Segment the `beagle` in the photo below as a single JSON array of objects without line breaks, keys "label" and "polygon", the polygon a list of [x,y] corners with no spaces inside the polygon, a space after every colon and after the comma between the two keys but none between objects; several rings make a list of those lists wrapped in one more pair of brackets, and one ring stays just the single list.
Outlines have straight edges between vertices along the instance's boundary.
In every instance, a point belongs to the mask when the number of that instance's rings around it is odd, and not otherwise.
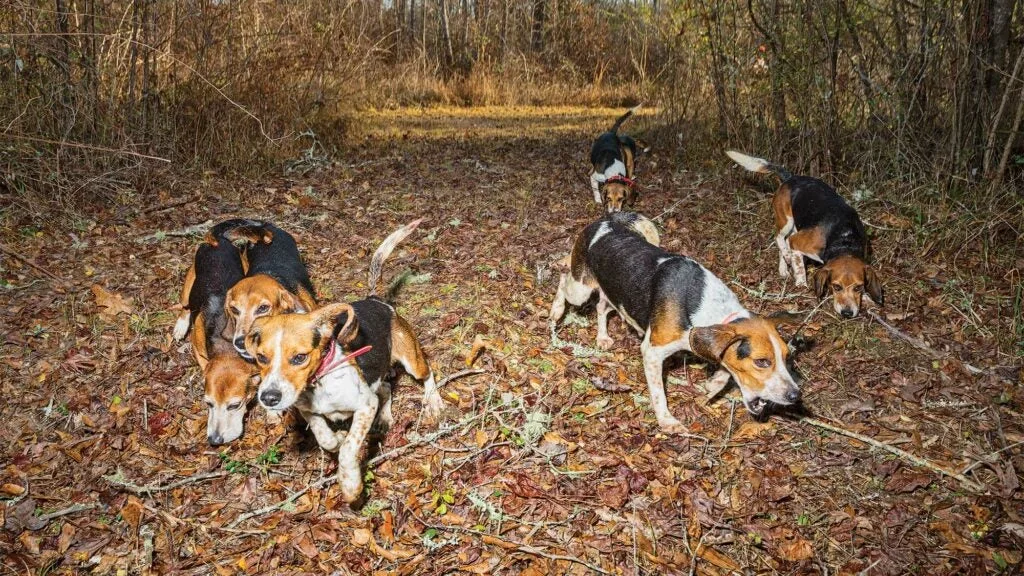
[{"label": "beagle", "polygon": [[636,143],[631,137],[617,134],[621,125],[639,109],[640,104],[628,111],[616,120],[610,130],[600,135],[593,143],[590,154],[590,161],[593,167],[590,179],[595,203],[603,204],[607,213],[618,212],[633,204],[636,200],[635,183],[633,179],[635,158],[637,151]]},{"label": "beagle", "polygon": [[223,231],[226,237],[233,240],[246,239],[245,253],[248,264],[247,276],[236,284],[226,293],[225,310],[230,323],[228,328],[233,345],[240,355],[247,360],[253,360],[245,346],[245,337],[256,318],[280,314],[309,312],[316,307],[313,285],[293,237],[286,231],[268,222],[254,220],[236,228]]},{"label": "beagle", "polygon": [[[417,220],[395,231],[378,247],[371,261],[369,287],[370,297],[356,302],[331,304],[308,314],[289,314],[257,318],[246,338],[246,346],[257,362],[262,379],[257,396],[260,403],[269,410],[284,410],[293,405],[297,407],[323,450],[338,452],[338,477],[343,497],[347,503],[357,500],[363,487],[358,456],[365,439],[376,418],[385,429],[392,424],[390,370],[396,362],[424,385],[423,415],[432,420],[440,415],[443,405],[434,377],[412,328],[396,311],[392,305],[374,295],[383,263],[397,244],[414,230],[422,220]],[[348,431],[335,432],[330,425],[349,418],[353,421]]]},{"label": "beagle", "polygon": [[565,312],[566,303],[580,307],[597,291],[598,347],[608,349],[614,344],[607,331],[607,316],[613,309],[643,337],[641,348],[651,403],[661,430],[667,433],[684,432],[687,428],[669,412],[663,384],[663,361],[683,349],[721,366],[711,380],[723,385],[731,376],[739,385],[747,411],[756,416],[761,415],[769,404],[789,405],[800,401],[800,390],[787,365],[789,350],[776,327],[790,318],[759,317],[746,310],[721,280],[697,262],[687,257],[670,253],[650,243],[623,219],[624,213],[615,213],[588,225],[578,237],[572,250],[570,271],[562,276],[549,314],[553,329]]},{"label": "beagle", "polygon": [[193,354],[204,376],[205,400],[208,409],[207,438],[210,445],[215,446],[233,441],[243,434],[245,407],[259,377],[254,366],[242,359],[223,335],[227,322],[224,312],[225,295],[229,289],[244,277],[245,265],[242,255],[229,239],[223,236],[223,231],[238,225],[240,221],[230,220],[214,227],[203,243],[197,248],[193,264],[187,272],[182,294],[185,322],[182,328],[180,319],[175,326],[175,337],[181,340],[191,331],[191,341]]},{"label": "beagle", "polygon": [[820,265],[813,275],[814,290],[819,298],[824,298],[832,290],[834,311],[845,319],[858,316],[864,292],[879,306],[884,305],[884,293],[878,274],[866,261],[870,249],[864,226],[856,211],[832,188],[819,179],[793,175],[787,170],[766,160],[733,151],[725,151],[729,157],[746,170],[764,174],[776,174],[782,182],[772,201],[777,243],[779,251],[779,273],[784,279],[794,275],[796,286],[807,286],[804,257]]}]

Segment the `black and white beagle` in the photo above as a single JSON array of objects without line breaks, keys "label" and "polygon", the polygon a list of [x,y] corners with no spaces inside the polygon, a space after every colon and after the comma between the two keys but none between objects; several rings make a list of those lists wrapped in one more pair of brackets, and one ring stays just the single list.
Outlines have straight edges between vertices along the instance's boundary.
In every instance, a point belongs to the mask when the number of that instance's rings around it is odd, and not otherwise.
[{"label": "black and white beagle", "polygon": [[778,333],[777,324],[789,322],[790,318],[760,317],[746,310],[721,280],[697,262],[687,257],[670,253],[650,243],[629,224],[624,213],[615,213],[588,225],[578,237],[572,250],[570,272],[561,275],[558,291],[551,306],[550,319],[554,327],[564,314],[566,303],[580,307],[597,291],[598,346],[606,350],[614,344],[607,331],[607,316],[613,309],[643,337],[641,348],[650,399],[660,428],[666,432],[683,432],[687,428],[669,412],[663,384],[663,361],[679,351],[689,351],[721,366],[712,379],[723,385],[731,376],[739,384],[747,410],[759,416],[768,404],[790,405],[800,400],[800,390],[787,365],[789,351],[786,343]]},{"label": "black and white beagle", "polygon": [[617,134],[621,125],[639,109],[640,104],[628,111],[616,120],[610,130],[600,135],[593,143],[590,154],[590,159],[593,169],[590,179],[595,203],[603,204],[608,213],[620,211],[632,205],[636,199],[634,176],[634,169],[637,146],[633,138]]},{"label": "black and white beagle", "polygon": [[865,291],[878,306],[883,306],[884,296],[882,285],[877,273],[866,261],[870,248],[864,226],[858,214],[833,188],[816,178],[792,175],[788,170],[771,162],[734,151],[726,151],[727,155],[745,169],[759,173],[777,175],[782,182],[772,201],[779,258],[779,272],[782,277],[789,278],[791,268],[797,286],[807,286],[805,258],[820,266],[813,276],[814,289],[819,298],[824,298],[832,290],[834,310],[844,318],[852,318],[858,315]]},{"label": "black and white beagle", "polygon": [[[258,364],[262,380],[257,395],[260,403],[268,409],[277,411],[296,406],[323,449],[338,452],[338,474],[343,498],[348,502],[356,501],[363,487],[358,454],[376,418],[385,429],[392,424],[390,370],[396,362],[424,385],[423,415],[432,421],[440,415],[443,405],[434,377],[412,328],[389,303],[375,296],[357,302],[328,305],[307,314],[284,314],[256,319],[246,339],[246,346]],[[395,246],[420,224],[419,219],[392,233],[375,252],[371,263],[369,291],[374,294],[383,263]],[[333,431],[331,423],[352,419],[349,431]]]}]

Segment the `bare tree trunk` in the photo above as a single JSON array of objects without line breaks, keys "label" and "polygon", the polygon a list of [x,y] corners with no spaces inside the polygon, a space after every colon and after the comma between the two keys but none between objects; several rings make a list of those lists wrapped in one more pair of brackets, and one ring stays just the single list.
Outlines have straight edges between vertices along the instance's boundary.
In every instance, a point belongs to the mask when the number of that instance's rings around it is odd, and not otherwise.
[{"label": "bare tree trunk", "polygon": [[546,15],[546,4],[547,0],[534,0],[533,7],[533,12],[531,34],[531,46],[534,51],[539,52],[544,50],[544,27]]},{"label": "bare tree trunk", "polygon": [[454,56],[451,38],[448,11],[446,0],[439,0],[440,22],[445,64],[446,71],[450,71],[454,61]]}]

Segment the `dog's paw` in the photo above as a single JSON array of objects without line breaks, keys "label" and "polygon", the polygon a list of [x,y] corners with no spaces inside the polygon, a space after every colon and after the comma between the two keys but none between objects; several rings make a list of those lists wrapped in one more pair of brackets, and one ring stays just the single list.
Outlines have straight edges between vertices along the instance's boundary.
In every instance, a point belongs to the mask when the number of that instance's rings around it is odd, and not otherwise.
[{"label": "dog's paw", "polygon": [[614,340],[609,336],[597,336],[597,347],[601,350],[607,351],[611,349],[614,345]]},{"label": "dog's paw", "polygon": [[438,422],[440,419],[445,406],[443,400],[437,392],[432,393],[434,394],[425,394],[423,400],[422,413],[423,419],[429,422]]},{"label": "dog's paw", "polygon": [[667,434],[684,434],[689,433],[689,429],[680,421],[673,417],[660,419],[658,423],[661,432]]},{"label": "dog's paw", "polygon": [[174,339],[178,341],[184,340],[188,333],[190,326],[190,312],[185,311],[180,313],[175,323],[172,334]]},{"label": "dog's paw", "polygon": [[360,496],[363,488],[361,474],[358,464],[351,468],[339,463],[338,478],[338,483],[341,491],[341,495],[344,502],[349,503],[356,501]]}]

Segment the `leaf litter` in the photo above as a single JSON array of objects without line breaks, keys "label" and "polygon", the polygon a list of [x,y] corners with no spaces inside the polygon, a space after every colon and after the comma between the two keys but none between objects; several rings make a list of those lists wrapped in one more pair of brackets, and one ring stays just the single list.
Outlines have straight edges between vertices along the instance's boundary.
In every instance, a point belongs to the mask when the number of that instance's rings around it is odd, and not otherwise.
[{"label": "leaf litter", "polygon": [[[811,345],[797,356],[808,415],[967,475],[980,492],[851,437],[811,426],[786,413],[755,423],[727,397],[706,401],[707,367],[690,359],[672,366],[668,404],[694,433],[687,437],[659,434],[647,401],[638,338],[617,319],[609,322],[614,348],[596,351],[590,311],[550,332],[546,316],[558,272],[539,274],[570,249],[573,235],[599,214],[581,178],[590,141],[618,111],[566,115],[551,109],[551,131],[466,134],[437,146],[456,110],[410,114],[374,120],[344,163],[259,182],[196,181],[202,213],[181,209],[135,212],[99,207],[83,218],[71,247],[57,224],[29,237],[16,232],[29,223],[7,213],[2,241],[61,279],[61,286],[16,259],[3,260],[5,344],[0,365],[3,392],[0,465],[0,551],[5,566],[42,572],[246,574],[353,573],[649,574],[759,572],[981,573],[1020,568],[1024,518],[1018,472],[1024,467],[1019,322],[1012,314],[1012,250],[984,252],[981,244],[935,249],[940,230],[922,229],[880,190],[861,207],[866,219],[892,225],[873,241],[893,307],[883,318],[940,353],[926,354],[868,317],[840,322],[822,306],[802,330]],[[440,432],[417,421],[420,391],[405,377],[396,389],[394,426],[367,455],[366,502],[354,511],[343,504],[331,479],[335,466],[291,417],[275,422],[253,408],[241,440],[215,450],[206,445],[202,381],[187,348],[169,338],[181,282],[203,223],[235,214],[269,218],[295,233],[324,302],[362,297],[369,251],[388,229],[424,216],[423,233],[401,246],[388,269],[411,274],[396,303],[415,328],[439,378],[473,366],[479,370],[446,384],[447,419]],[[728,172],[713,178],[675,172],[669,154],[655,149],[638,176],[657,193],[642,194],[638,208],[663,224],[666,245],[699,258],[724,279],[759,291],[735,290],[751,310],[814,309],[812,294],[785,286],[774,271],[767,189]],[[720,207],[726,196],[757,220]],[[154,203],[172,202],[180,192],[158,191]],[[725,165],[708,159],[709,176]]]}]

